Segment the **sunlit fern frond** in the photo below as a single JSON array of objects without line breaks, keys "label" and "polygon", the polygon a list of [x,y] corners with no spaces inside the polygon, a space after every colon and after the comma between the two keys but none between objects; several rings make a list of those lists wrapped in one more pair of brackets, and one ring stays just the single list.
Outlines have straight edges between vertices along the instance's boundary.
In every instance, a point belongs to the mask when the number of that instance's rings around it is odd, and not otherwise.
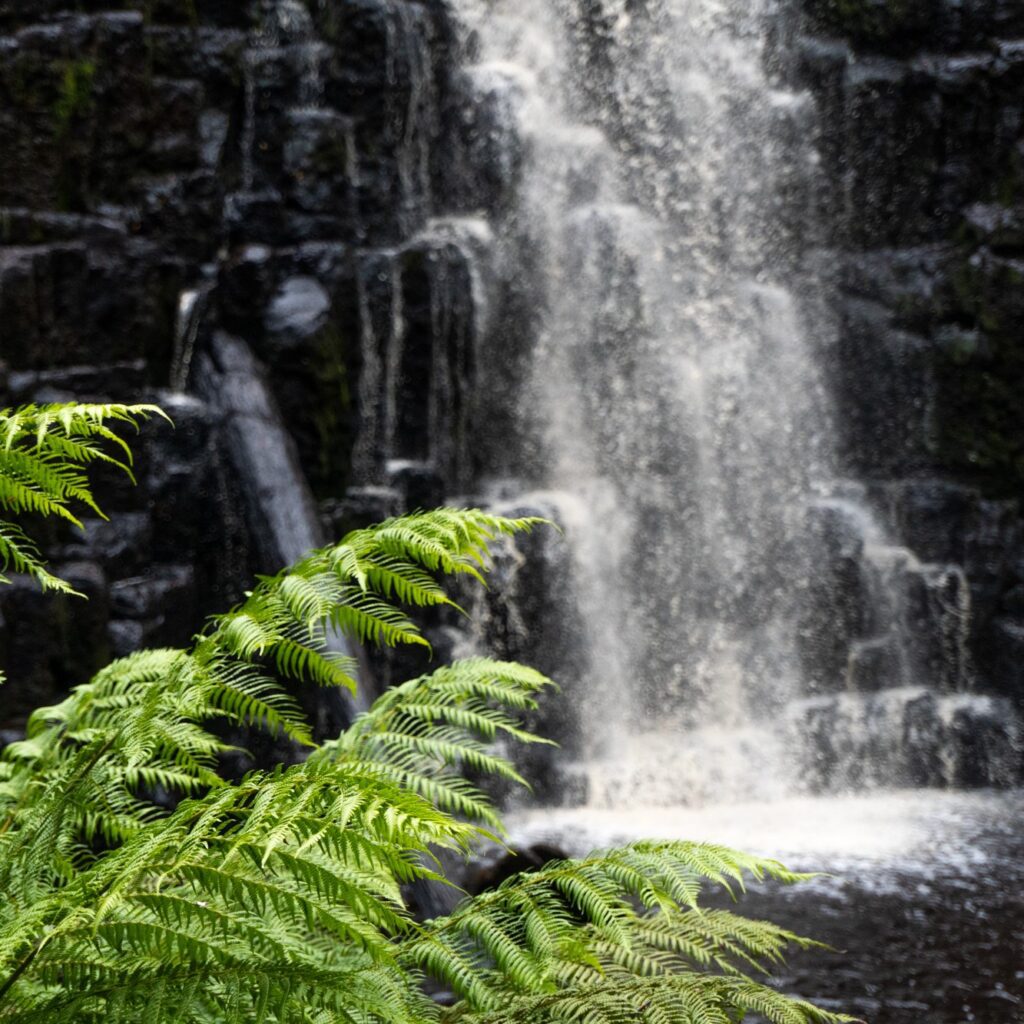
[{"label": "sunlit fern frond", "polygon": [[745,978],[710,974],[682,973],[663,977],[603,979],[547,993],[513,996],[490,1010],[467,1012],[459,1006],[444,1016],[446,1024],[457,1021],[461,1024],[636,1024],[740,1024],[753,1012],[772,1024],[854,1024],[854,1018],[824,1010],[804,1001],[787,996],[761,983]]},{"label": "sunlit fern frond", "polygon": [[73,593],[71,586],[47,571],[38,549],[26,535],[6,518],[28,514],[61,519],[77,526],[81,508],[103,516],[94,498],[86,469],[95,462],[108,463],[131,476],[131,449],[113,426],[138,427],[146,418],[165,415],[157,406],[145,405],[59,403],[0,410],[0,570],[30,575],[44,589]]},{"label": "sunlit fern frond", "polygon": [[198,982],[222,1021],[250,1021],[268,991],[270,1020],[295,1020],[310,1006],[346,1013],[372,1012],[366,1020],[409,1021],[429,1019],[433,1007],[418,991],[415,974],[397,974],[398,937],[416,928],[403,906],[400,885],[416,879],[436,877],[422,856],[430,848],[466,849],[477,832],[384,776],[372,765],[324,760],[253,775],[181,805],[168,818],[150,824],[56,891],[12,889],[15,913],[0,928],[0,978],[22,972],[26,982],[13,985],[11,999],[0,999],[0,1020],[34,1019],[30,1014],[87,1014],[81,996],[91,992],[92,1012],[116,1014],[115,996],[139,1011],[125,1020],[154,1020],[143,1014],[142,994],[163,982]]},{"label": "sunlit fern frond", "polygon": [[375,762],[392,778],[435,802],[438,806],[501,830],[501,820],[487,795],[465,779],[464,772],[502,778],[526,787],[513,762],[496,751],[494,744],[497,739],[531,743],[546,742],[522,727],[521,714],[537,709],[537,696],[554,684],[540,673],[519,664],[476,658],[453,663],[388,691],[340,739],[325,744],[315,756],[342,760],[353,758]]},{"label": "sunlit fern frond", "polygon": [[[39,709],[30,719],[26,741],[9,746],[0,756],[11,768],[0,779],[0,826],[5,815],[15,822],[32,800],[33,791],[88,743],[104,742],[104,754],[91,774],[92,796],[70,808],[67,823],[77,821],[82,842],[117,843],[148,823],[154,806],[220,785],[218,759],[231,748],[208,727],[217,721],[283,736],[301,747],[314,747],[310,727],[288,685],[355,686],[355,661],[331,648],[329,629],[350,624],[354,635],[381,643],[425,643],[416,625],[374,588],[372,566],[363,574],[358,559],[378,557],[378,533],[430,537],[432,545],[444,543],[452,566],[463,557],[483,566],[492,538],[532,528],[535,520],[506,520],[470,510],[439,510],[352,533],[339,544],[316,551],[277,576],[263,578],[237,609],[214,620],[189,651],[147,651],[114,663],[56,707]],[[414,740],[406,727],[423,708],[399,717],[383,710],[371,720],[392,722],[392,754],[404,743],[408,753],[403,773],[395,755],[390,760],[392,775],[449,809],[482,817],[497,827],[497,818],[482,795],[463,779],[456,762],[516,777],[512,766],[467,737],[471,718],[485,741],[499,729],[527,740],[500,706],[527,707],[543,678],[517,666],[481,665],[439,672],[433,687],[434,716],[448,703],[447,736],[431,727],[432,736]],[[443,752],[450,771],[426,784],[420,761]],[[410,578],[426,569],[395,554],[389,556],[391,572]],[[386,700],[389,709],[407,693],[425,694],[432,689],[418,681]],[[357,760],[382,751],[389,739],[379,737]],[[338,550],[358,553],[338,559]]]},{"label": "sunlit fern frond", "polygon": [[568,959],[561,969],[561,976],[568,981],[587,977],[587,972],[605,976],[623,974],[649,976],[712,968],[731,975],[751,972],[766,973],[784,962],[786,953],[792,949],[824,948],[817,943],[768,922],[749,919],[726,910],[689,908],[660,910],[639,915],[629,923],[629,946],[607,937],[600,928],[589,929],[583,937],[598,966]]},{"label": "sunlit fern frond", "polygon": [[[690,915],[700,917],[699,898],[708,883],[730,889],[742,886],[745,876],[791,883],[803,879],[778,863],[707,843],[677,842],[639,842],[574,861],[555,861],[537,871],[515,877],[497,889],[467,902],[448,917],[431,922],[425,932],[407,943],[406,954],[414,963],[457,991],[468,1007],[481,1012],[503,1004],[509,993],[555,992],[569,983],[579,985],[617,972],[651,974],[659,963],[667,974],[673,969],[706,966],[719,960],[735,969],[757,968],[754,958],[776,959],[781,944],[801,941],[771,926],[749,921],[730,929],[728,919],[713,919],[708,925],[689,927]],[[703,964],[697,949],[708,952]]]},{"label": "sunlit fern frond", "polygon": [[74,593],[73,586],[48,571],[38,548],[22,529],[14,524],[0,520],[0,584],[9,583],[9,578],[5,575],[9,571],[32,576],[43,589],[67,593]]}]

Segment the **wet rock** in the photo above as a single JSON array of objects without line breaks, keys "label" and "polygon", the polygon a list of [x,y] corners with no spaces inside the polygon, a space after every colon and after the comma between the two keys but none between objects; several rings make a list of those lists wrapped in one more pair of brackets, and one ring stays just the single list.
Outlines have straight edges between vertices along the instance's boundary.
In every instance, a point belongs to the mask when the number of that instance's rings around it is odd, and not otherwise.
[{"label": "wet rock", "polygon": [[929,565],[925,566],[908,566],[901,575],[900,631],[910,663],[909,669],[913,677],[940,692],[953,692],[967,690],[973,682],[973,661],[970,650],[973,623],[970,584],[962,568],[957,565]]},{"label": "wet rock", "polygon": [[792,709],[793,726],[812,742],[806,747],[805,778],[812,791],[888,786],[897,783],[912,786],[979,787],[1012,786],[1020,771],[1021,718],[1008,702],[995,697],[966,694],[944,697],[920,688],[905,688],[872,695],[814,699]]},{"label": "wet rock", "polygon": [[198,162],[199,120],[205,101],[205,91],[200,81],[193,79],[153,77],[150,81],[153,92],[151,99],[154,123],[159,125],[159,132],[151,142],[149,166],[157,171],[189,170]]},{"label": "wet rock", "polygon": [[[885,247],[896,242],[904,244],[932,239],[943,232],[943,223],[936,223],[933,199],[940,168],[937,157],[942,129],[942,105],[934,84],[896,61],[865,60],[850,64],[845,81],[845,123],[849,138],[843,155],[848,165],[845,192],[847,231],[856,244],[866,247]],[[900,174],[877,175],[877,166],[900,167]]]},{"label": "wet rock", "polygon": [[471,896],[498,888],[507,880],[517,875],[539,870],[552,862],[567,859],[568,855],[563,848],[553,843],[539,842],[510,849],[500,848],[488,851],[475,859],[460,873],[462,877],[459,883]]},{"label": "wet rock", "polygon": [[[190,566],[156,566],[149,569],[145,575],[117,581],[110,586],[111,610],[117,619],[137,623],[142,626],[138,639],[140,646],[185,646],[196,631],[199,620],[195,575]],[[116,638],[122,644],[135,637],[135,632],[121,627]]]},{"label": "wet rock", "polygon": [[847,299],[842,308],[842,339],[833,383],[844,414],[840,426],[847,458],[863,478],[912,476],[931,461],[928,446],[930,434],[928,340],[894,327],[889,310],[879,304]]},{"label": "wet rock", "polygon": [[137,359],[100,365],[64,366],[52,369],[14,372],[8,375],[5,390],[14,404],[30,403],[44,390],[56,391],[78,396],[105,396],[111,400],[129,403],[135,401],[146,388],[146,362]]},{"label": "wet rock", "polygon": [[175,422],[174,430],[148,430],[143,455],[147,469],[145,496],[153,522],[154,542],[149,556],[158,562],[191,564],[196,574],[196,592],[200,596],[194,630],[205,615],[231,605],[251,582],[253,541],[248,533],[243,515],[244,499],[240,482],[229,464],[224,437],[225,426],[212,409],[198,401],[164,394],[159,399]]},{"label": "wet rock", "polygon": [[[116,201],[140,164],[149,141],[145,103],[150,91],[146,77],[143,19],[139,12],[111,12],[71,17],[51,24],[26,28],[11,39],[0,74],[0,111],[0,167],[4,184],[0,185],[0,202],[69,210],[83,210],[98,197]],[[32,175],[21,173],[25,167],[35,167]]]},{"label": "wet rock", "polygon": [[200,156],[201,163],[206,167],[215,168],[220,164],[224,154],[230,127],[230,120],[227,114],[221,111],[213,109],[208,109],[203,111],[198,120],[198,125]]},{"label": "wet rock", "polygon": [[[569,639],[585,635],[576,588],[579,584],[571,549],[556,529],[540,528],[496,545],[488,590],[470,586],[455,599],[470,612],[470,623],[458,618],[452,624],[462,632],[462,649],[491,651],[499,658],[529,663],[560,683],[563,695],[557,710],[542,708],[531,724],[541,734],[562,744],[560,755],[553,757],[550,746],[525,753],[523,769],[545,800],[560,800],[563,794],[579,793],[578,781],[569,787],[556,766],[577,751],[581,740],[578,710],[587,699],[588,654]],[[559,508],[556,501],[491,500],[489,507],[496,513],[514,518],[537,516],[568,527],[572,516]]]},{"label": "wet rock", "polygon": [[129,620],[111,620],[106,627],[113,658],[122,658],[145,647],[146,631],[145,625],[141,622]]},{"label": "wet rock", "polygon": [[1012,616],[1024,618],[1024,585],[1020,584],[1016,584],[1004,593],[1001,597],[1000,609]]},{"label": "wet rock", "polygon": [[285,279],[275,293],[265,313],[262,336],[256,351],[267,364],[274,394],[284,413],[299,450],[300,458],[314,489],[324,497],[342,494],[347,485],[352,441],[352,403],[349,379],[351,347],[344,323],[325,287],[312,277],[298,276]]},{"label": "wet rock", "polygon": [[146,39],[154,74],[165,78],[201,81],[206,104],[222,112],[229,113],[237,99],[243,56],[248,40],[247,33],[237,28],[211,26],[207,24],[183,26],[153,18],[146,30]]},{"label": "wet rock", "polygon": [[272,299],[266,314],[265,325],[269,345],[285,350],[300,346],[312,336],[323,330],[328,321],[332,301],[326,290],[312,277],[293,277],[283,282]]},{"label": "wet rock", "polygon": [[283,152],[284,169],[288,177],[288,193],[293,203],[303,212],[322,216],[331,237],[358,237],[359,229],[354,184],[348,177],[356,169],[352,120],[329,110],[301,108],[287,112],[287,137]]},{"label": "wet rock", "polygon": [[971,788],[992,786],[1001,787],[1012,786],[1020,777],[1022,765],[1020,716],[1004,701],[970,696],[949,701],[943,710],[946,725],[947,765],[947,782],[953,786]]},{"label": "wet rock", "polygon": [[902,662],[900,645],[897,636],[890,635],[880,638],[854,642],[850,647],[846,672],[846,686],[855,692],[866,693],[900,686],[906,682],[906,669]]},{"label": "wet rock", "polygon": [[[801,554],[814,569],[809,575],[809,586],[802,597],[797,642],[812,692],[837,690],[845,685],[851,646],[856,638],[866,636],[875,625],[867,616],[872,603],[866,591],[862,563],[865,540],[862,529],[848,504],[823,501],[809,508],[807,514],[807,549]],[[863,681],[859,675],[855,687],[859,689]]]},{"label": "wet rock", "polygon": [[968,207],[965,213],[965,227],[973,242],[979,245],[984,245],[997,253],[1003,251],[1011,253],[1024,250],[1024,205],[1008,206],[978,203]]},{"label": "wet rock", "polygon": [[[151,371],[168,366],[173,342],[173,296],[176,268],[163,264],[163,258],[154,247],[132,238],[102,243],[67,242],[41,246],[0,248],[0,317],[5,325],[4,356],[13,369],[37,370],[93,362],[99,350],[109,362],[130,361],[144,356]],[[99,337],[105,339],[102,348],[97,348]]]},{"label": "wet rock", "polygon": [[[208,168],[178,173],[164,173],[141,181],[135,191],[134,226],[140,233],[161,238],[162,243],[188,264],[202,264],[220,240],[223,199],[222,185],[217,175]],[[185,273],[194,273],[193,266],[186,266]]]},{"label": "wet rock", "polygon": [[[453,156],[464,160],[466,165],[452,167],[449,173],[461,190],[460,203],[466,210],[484,210],[491,216],[498,216],[504,211],[516,189],[524,154],[518,119],[524,94],[521,84],[513,77],[491,68],[464,71],[458,83],[466,98],[457,127],[461,145],[453,148]],[[586,195],[580,195],[580,201],[586,201]]]},{"label": "wet rock", "polygon": [[952,51],[983,45],[993,36],[1016,37],[1024,30],[1024,16],[1013,0],[864,0],[807,0],[803,6],[819,27],[849,39],[861,51],[908,55],[922,49]]},{"label": "wet rock", "polygon": [[969,533],[977,514],[980,495],[976,490],[949,481],[930,479],[916,479],[896,482],[887,489],[886,496],[891,520],[899,535],[921,560],[928,562],[955,562],[961,564],[965,561]]},{"label": "wet rock", "polygon": [[1024,528],[1019,501],[980,501],[967,531],[965,568],[971,583],[973,611],[979,624],[984,624],[995,612],[1003,595],[1012,584],[1014,576],[1014,565],[1024,539]]},{"label": "wet rock", "polygon": [[[60,659],[56,652],[59,644],[53,619],[53,601],[43,596],[33,581],[15,576],[11,584],[0,587],[0,651],[4,658],[4,669],[9,681],[4,685],[3,720],[5,724],[24,717],[35,707],[55,698],[67,682],[61,678]],[[38,637],[52,637],[50,644],[40,645]]]},{"label": "wet rock", "polygon": [[960,257],[956,248],[947,242],[898,249],[849,254],[843,260],[840,282],[845,295],[884,307],[895,326],[917,333],[926,334],[953,315],[953,301],[946,291],[946,283]]},{"label": "wet rock", "polygon": [[903,778],[906,784],[912,786],[934,786],[943,784],[946,767],[943,756],[944,730],[939,703],[932,694],[918,694],[908,701],[903,714],[901,744],[903,752]]},{"label": "wet rock", "polygon": [[1012,618],[1007,616],[993,620],[983,634],[979,649],[979,661],[988,687],[997,693],[1005,695],[1024,711],[1024,619],[1017,617]]},{"label": "wet rock", "polygon": [[58,619],[58,628],[63,635],[61,658],[63,671],[75,679],[87,678],[104,666],[109,659],[109,651],[105,642],[105,626],[109,616],[110,587],[102,566],[95,562],[84,561],[55,564],[55,573],[67,581],[85,600],[59,599],[53,606]]},{"label": "wet rock", "polygon": [[231,193],[225,199],[224,224],[228,239],[233,246],[250,244],[277,245],[287,242],[282,196],[276,189],[264,189],[256,192],[246,191]]},{"label": "wet rock", "polygon": [[386,466],[386,480],[388,488],[401,496],[402,511],[407,512],[429,509],[443,505],[445,497],[446,483],[443,477],[430,465],[407,460],[392,460]]},{"label": "wet rock", "polygon": [[366,235],[388,242],[408,237],[424,224],[432,201],[434,173],[430,159],[442,134],[439,91],[449,66],[447,14],[437,7],[393,0],[354,0],[343,5],[320,5],[315,12],[318,34],[333,46],[333,56],[327,67],[324,86],[327,104],[355,120],[355,151],[358,156],[358,208]]},{"label": "wet rock", "polygon": [[91,518],[83,520],[82,536],[66,546],[61,553],[63,558],[79,559],[87,556],[96,559],[108,575],[118,578],[129,573],[138,573],[146,566],[151,556],[152,544],[152,520],[146,512],[130,512],[112,516],[109,520]]},{"label": "wet rock", "polygon": [[225,327],[250,335],[254,334],[264,315],[264,305],[273,293],[276,269],[274,250],[266,245],[250,244],[239,247],[220,267],[217,298]]},{"label": "wet rock", "polygon": [[0,586],[0,654],[4,656],[3,668],[9,679],[3,690],[3,721],[18,720],[37,706],[58,701],[68,688],[86,681],[109,660],[110,651],[106,634],[106,624],[109,614],[107,577],[96,562],[81,561],[55,564],[54,571],[66,579],[86,598],[42,593],[35,581],[15,575],[10,585]]},{"label": "wet rock", "polygon": [[400,255],[402,327],[395,379],[390,383],[396,419],[390,457],[429,462],[454,491],[467,486],[472,474],[468,433],[476,377],[475,348],[477,307],[473,276],[473,255],[451,238],[426,236],[404,249]]},{"label": "wet rock", "polygon": [[344,498],[325,502],[320,506],[327,534],[330,538],[339,539],[352,530],[365,528],[400,514],[405,506],[405,497],[398,487],[367,486],[347,489]]}]

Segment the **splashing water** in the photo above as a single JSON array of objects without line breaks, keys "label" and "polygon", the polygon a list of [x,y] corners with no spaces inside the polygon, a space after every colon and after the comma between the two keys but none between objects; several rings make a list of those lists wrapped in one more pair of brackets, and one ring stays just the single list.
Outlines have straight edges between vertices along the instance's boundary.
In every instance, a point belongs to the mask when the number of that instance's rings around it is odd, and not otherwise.
[{"label": "splashing water", "polygon": [[[476,62],[466,70],[467,89],[513,122],[494,131],[523,145],[516,204],[496,229],[506,249],[536,254],[539,317],[528,380],[519,398],[523,442],[517,472],[558,511],[573,549],[573,574],[584,634],[570,639],[578,649],[578,678],[570,682],[583,758],[563,773],[592,806],[670,805],[786,794],[803,789],[949,780],[957,751],[949,701],[930,692],[968,689],[964,672],[944,682],[924,674],[919,634],[940,631],[947,646],[960,644],[969,612],[966,594],[944,567],[925,566],[887,537],[859,484],[842,481],[826,367],[837,340],[823,282],[814,105],[788,81],[783,41],[795,17],[784,2],[713,0],[520,0],[515,5],[458,0]],[[918,590],[939,610],[914,619],[910,596]],[[972,704],[968,714],[986,718],[993,710]],[[989,764],[980,771],[990,782],[1001,770]]]}]

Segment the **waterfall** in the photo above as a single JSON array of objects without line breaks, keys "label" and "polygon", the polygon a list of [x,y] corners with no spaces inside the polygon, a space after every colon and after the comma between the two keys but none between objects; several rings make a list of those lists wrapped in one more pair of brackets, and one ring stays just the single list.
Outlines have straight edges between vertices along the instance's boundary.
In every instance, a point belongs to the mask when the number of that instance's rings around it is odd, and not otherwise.
[{"label": "waterfall", "polygon": [[592,805],[697,803],[713,798],[776,796],[802,788],[933,780],[952,743],[949,720],[969,700],[967,669],[941,680],[926,652],[938,627],[947,650],[963,638],[969,599],[946,567],[926,566],[890,537],[863,484],[843,480],[827,371],[838,340],[828,309],[813,101],[789,76],[784,45],[797,16],[780,0],[519,0],[513,5],[457,0],[474,62],[466,71],[467,89],[513,120],[491,136],[514,135],[524,152],[515,202],[496,230],[506,247],[540,254],[534,286],[541,320],[533,340],[532,372],[521,393],[517,476],[557,511],[574,554],[575,599],[584,629],[569,641],[579,650],[577,678],[569,684],[578,720],[580,761],[567,770]]},{"label": "waterfall", "polygon": [[295,447],[284,425],[261,368],[245,342],[219,332],[211,342],[211,357],[203,359],[197,373],[197,386],[202,397],[211,403],[223,417],[228,429],[233,463],[243,481],[262,561],[268,567],[290,564],[324,543],[316,506],[299,464]]}]

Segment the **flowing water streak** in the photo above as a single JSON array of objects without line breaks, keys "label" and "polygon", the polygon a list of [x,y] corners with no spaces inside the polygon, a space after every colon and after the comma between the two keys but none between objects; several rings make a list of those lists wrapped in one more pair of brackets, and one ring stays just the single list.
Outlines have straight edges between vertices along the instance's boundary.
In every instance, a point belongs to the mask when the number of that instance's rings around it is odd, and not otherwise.
[{"label": "flowing water streak", "polygon": [[[295,445],[285,426],[262,367],[243,340],[218,332],[212,339],[209,352],[197,364],[196,383],[198,393],[220,413],[224,423],[231,459],[248,502],[248,517],[264,563],[269,570],[294,563],[326,542],[317,506],[302,471]],[[364,684],[355,698],[341,691],[331,691],[318,703],[317,712],[325,722],[338,712],[349,722],[368,706],[365,669],[362,673]],[[331,650],[360,660],[360,651],[336,630],[328,629],[328,645]]]},{"label": "flowing water streak", "polygon": [[255,182],[255,166],[254,155],[256,140],[257,89],[256,74],[258,67],[259,50],[247,50],[243,58],[244,108],[242,134],[240,144],[242,167],[241,181],[244,191],[251,191]]},{"label": "flowing water streak", "polygon": [[209,285],[183,290],[179,296],[175,326],[175,343],[172,361],[170,383],[173,391],[183,393],[187,390],[192,364],[210,289]]}]

